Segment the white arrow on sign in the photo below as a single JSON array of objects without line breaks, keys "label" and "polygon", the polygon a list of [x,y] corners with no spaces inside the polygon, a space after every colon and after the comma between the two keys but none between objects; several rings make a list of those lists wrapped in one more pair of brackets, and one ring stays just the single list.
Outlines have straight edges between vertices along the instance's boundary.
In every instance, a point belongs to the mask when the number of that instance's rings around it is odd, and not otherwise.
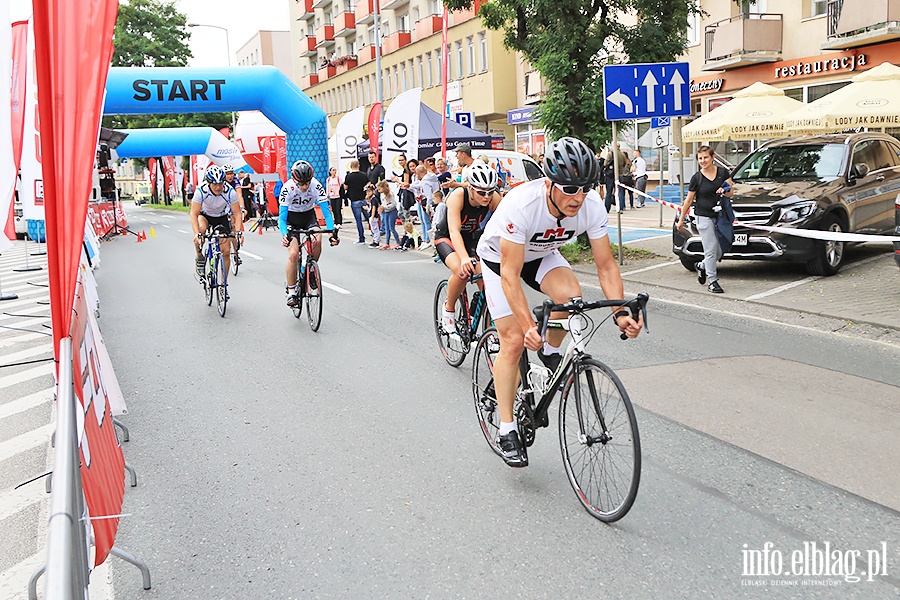
[{"label": "white arrow on sign", "polygon": [[642,84],[646,88],[647,100],[647,108],[648,112],[655,112],[655,86],[659,84],[653,75],[652,71],[649,70]]},{"label": "white arrow on sign", "polygon": [[669,84],[673,86],[675,95],[674,96],[674,111],[682,111],[681,102],[682,104],[681,95],[681,86],[685,84],[685,81],[677,68]]},{"label": "white arrow on sign", "polygon": [[617,106],[623,107],[626,113],[633,113],[633,104],[630,98],[626,95],[622,93],[620,88],[611,93],[607,100]]}]

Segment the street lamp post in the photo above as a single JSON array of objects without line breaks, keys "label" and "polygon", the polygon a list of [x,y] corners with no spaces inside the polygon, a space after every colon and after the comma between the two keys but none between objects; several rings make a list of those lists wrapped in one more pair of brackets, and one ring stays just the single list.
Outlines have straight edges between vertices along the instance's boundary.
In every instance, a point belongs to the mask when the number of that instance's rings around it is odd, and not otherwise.
[{"label": "street lamp post", "polygon": [[[228,29],[217,25],[193,23],[187,23],[186,26],[190,28],[199,27],[207,27],[219,29],[225,32],[226,40],[227,61],[229,67],[231,66],[230,53],[230,39]],[[236,122],[235,121],[235,115],[234,111],[231,111],[231,125],[232,135],[234,134]]]}]

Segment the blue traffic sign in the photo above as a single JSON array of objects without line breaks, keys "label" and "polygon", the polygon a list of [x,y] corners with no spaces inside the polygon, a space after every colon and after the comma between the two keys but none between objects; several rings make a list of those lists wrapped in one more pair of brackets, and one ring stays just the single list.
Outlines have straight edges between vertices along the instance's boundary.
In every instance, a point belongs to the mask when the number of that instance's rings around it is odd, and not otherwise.
[{"label": "blue traffic sign", "polygon": [[653,117],[651,120],[651,129],[659,129],[671,126],[670,117]]},{"label": "blue traffic sign", "polygon": [[474,116],[474,112],[455,112],[454,115],[454,120],[461,125],[466,127],[473,128],[475,123]]},{"label": "blue traffic sign", "polygon": [[689,66],[685,61],[677,63],[659,63],[612,65],[603,67],[604,89],[604,112],[606,120],[612,121],[654,117],[668,117],[689,115],[691,111],[690,101]]}]

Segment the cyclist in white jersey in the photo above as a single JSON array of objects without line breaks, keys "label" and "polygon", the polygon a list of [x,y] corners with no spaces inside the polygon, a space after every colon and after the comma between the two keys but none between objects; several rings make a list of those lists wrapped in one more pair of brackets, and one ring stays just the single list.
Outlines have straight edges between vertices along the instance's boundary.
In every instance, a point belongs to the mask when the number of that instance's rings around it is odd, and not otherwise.
[{"label": "cyclist in white jersey", "polygon": [[[509,192],[488,223],[477,247],[478,254],[486,268],[482,270],[488,306],[500,336],[500,351],[494,362],[494,385],[500,410],[499,444],[504,461],[511,467],[527,467],[514,418],[513,409],[518,377],[518,363],[524,348],[535,351],[547,367],[554,371],[561,361],[560,348],[565,331],[550,330],[545,344],[542,340],[522,287],[522,281],[551,298],[554,303],[563,303],[581,295],[580,284],[558,248],[582,233],[587,233],[602,290],[606,298],[622,298],[624,293],[621,275],[610,248],[607,231],[608,216],[601,198],[593,188],[599,176],[599,165],[593,152],[582,141],[565,136],[548,146],[543,163],[545,178],[522,184]],[[635,321],[625,309],[618,307],[613,310],[616,326],[631,339],[638,336],[643,321]],[[554,313],[551,318],[564,318],[566,313]]]},{"label": "cyclist in white jersey", "polygon": [[[297,237],[289,234],[288,226],[300,229],[308,229],[318,227],[318,221],[315,211],[315,206],[320,205],[328,228],[333,228],[333,219],[324,186],[313,177],[313,167],[306,161],[298,160],[291,167],[291,178],[283,185],[279,198],[279,227],[283,236],[282,245],[290,249],[286,266],[287,292],[287,305],[296,306],[298,299],[296,292],[297,278],[296,264],[300,256],[299,241]],[[317,234],[312,237],[312,258],[318,261],[321,254],[321,236]],[[330,237],[330,242],[333,247],[339,243],[337,228]]]},{"label": "cyclist in white jersey", "polygon": [[[190,218],[193,231],[196,257],[196,267],[198,274],[202,276],[205,260],[201,252],[204,233],[211,227],[221,226],[228,233],[242,233],[243,227],[239,203],[234,189],[226,184],[223,169],[213,164],[207,168],[203,182],[194,193],[191,206]],[[225,263],[225,272],[229,273],[231,260],[230,255],[231,239],[225,237],[219,242]]]}]

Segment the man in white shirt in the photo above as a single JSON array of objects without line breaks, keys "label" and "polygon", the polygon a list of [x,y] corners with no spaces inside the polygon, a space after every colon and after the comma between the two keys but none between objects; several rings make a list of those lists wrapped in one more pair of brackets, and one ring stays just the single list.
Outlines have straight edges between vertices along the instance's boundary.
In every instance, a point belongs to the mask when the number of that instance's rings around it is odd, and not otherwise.
[{"label": "man in white shirt", "polygon": [[[633,154],[632,169],[632,173],[636,189],[642,193],[646,192],[647,177],[647,167],[645,159],[642,158],[640,150],[635,150]],[[645,204],[645,200],[644,196],[638,195],[638,207],[643,207]]]}]

